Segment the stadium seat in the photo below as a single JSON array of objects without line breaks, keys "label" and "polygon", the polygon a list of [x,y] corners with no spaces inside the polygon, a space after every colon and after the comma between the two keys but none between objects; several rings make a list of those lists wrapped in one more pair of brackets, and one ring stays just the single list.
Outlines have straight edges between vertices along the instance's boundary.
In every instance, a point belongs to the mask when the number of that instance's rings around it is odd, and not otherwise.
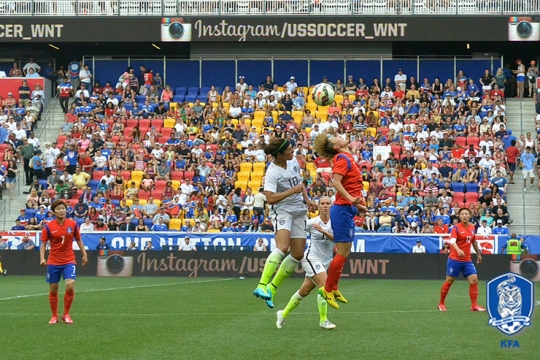
[{"label": "stadium seat", "polygon": [[134,128],[132,127],[138,126],[139,122],[138,119],[127,119],[126,122],[125,127],[127,127]]},{"label": "stadium seat", "polygon": [[478,193],[479,189],[479,187],[478,183],[467,183],[465,186],[467,193],[471,192],[476,193]]},{"label": "stadium seat", "polygon": [[240,170],[241,172],[245,172],[249,173],[251,172],[253,168],[253,164],[249,162],[244,162],[240,163]]},{"label": "stadium seat", "polygon": [[101,180],[101,179],[104,175],[104,171],[96,170],[95,169],[92,173],[92,179],[95,180]]},{"label": "stadium seat", "polygon": [[187,95],[186,94],[184,102],[185,101],[186,101],[190,103],[194,103],[196,99],[197,95]]},{"label": "stadium seat", "polygon": [[177,87],[175,90],[175,95],[180,95],[185,96],[187,92],[186,88],[184,87]]},{"label": "stadium seat", "polygon": [[172,180],[181,181],[184,179],[184,172],[182,171],[171,171],[171,178]]},{"label": "stadium seat", "polygon": [[170,219],[169,225],[169,229],[174,230],[180,231],[181,227],[182,227],[182,223],[183,223],[181,219],[180,219],[172,218],[174,219]]},{"label": "stadium seat", "polygon": [[164,122],[163,127],[166,128],[174,128],[174,127],[176,123],[176,119],[172,118],[167,118],[169,119],[165,119]]},{"label": "stadium seat", "polygon": [[244,172],[240,171],[242,172],[237,173],[237,179],[238,181],[245,182],[249,181],[250,177],[250,173],[248,172]]},{"label": "stadium seat", "polygon": [[240,188],[245,191],[247,187],[248,181],[235,181],[234,186],[236,188]]},{"label": "stadium seat", "polygon": [[194,175],[194,171],[185,171],[184,174],[184,178],[188,179],[186,178],[192,179]]},{"label": "stadium seat", "polygon": [[257,162],[253,163],[253,172],[258,173],[264,173],[266,169],[266,163],[264,162]]},{"label": "stadium seat", "polygon": [[126,170],[122,170],[124,171],[121,171],[121,175],[123,179],[127,182],[131,177],[131,171]]},{"label": "stadium seat", "polygon": [[461,147],[466,147],[467,143],[467,138],[463,137],[456,137],[455,142],[457,144]]},{"label": "stadium seat", "polygon": [[467,144],[469,145],[473,145],[475,149],[477,149],[479,148],[479,144],[480,140],[478,137],[467,137]]},{"label": "stadium seat", "polygon": [[167,181],[165,180],[156,180],[155,183],[154,190],[157,191],[163,191],[166,187]]},{"label": "stadium seat", "polygon": [[464,183],[458,182],[453,182],[451,185],[453,191],[456,192],[464,193],[465,189],[465,187]]},{"label": "stadium seat", "polygon": [[453,204],[454,202],[463,203],[465,199],[465,194],[461,192],[455,192],[453,197],[452,200]]},{"label": "stadium seat", "polygon": [[252,172],[250,178],[252,182],[258,183],[258,185],[261,185],[262,181],[262,179],[264,175],[263,173],[256,172]]},{"label": "stadium seat", "polygon": [[377,133],[377,129],[372,127],[368,127],[365,132],[366,135],[368,135],[368,134],[372,136],[373,137],[375,137]]},{"label": "stadium seat", "polygon": [[467,192],[465,195],[465,199],[467,203],[477,203],[479,198],[479,194],[476,192]]},{"label": "stadium seat", "polygon": [[140,183],[144,176],[144,172],[143,171],[135,170],[131,172],[131,180],[135,181]]},{"label": "stadium seat", "polygon": [[146,96],[144,95],[137,95],[135,98],[136,102],[140,104],[142,103],[144,104],[146,100]]},{"label": "stadium seat", "polygon": [[187,94],[190,95],[192,95],[197,96],[199,93],[199,88],[197,87],[189,87],[188,90]]},{"label": "stadium seat", "polygon": [[171,179],[172,186],[174,190],[178,190],[179,186],[180,188],[181,182],[180,180],[172,179]]},{"label": "stadium seat", "polygon": [[185,100],[185,95],[174,95],[173,97],[173,101],[177,103],[183,103]]},{"label": "stadium seat", "polygon": [[98,180],[91,180],[88,182],[88,186],[92,189],[93,192],[97,192],[97,189],[100,183],[100,181]]}]

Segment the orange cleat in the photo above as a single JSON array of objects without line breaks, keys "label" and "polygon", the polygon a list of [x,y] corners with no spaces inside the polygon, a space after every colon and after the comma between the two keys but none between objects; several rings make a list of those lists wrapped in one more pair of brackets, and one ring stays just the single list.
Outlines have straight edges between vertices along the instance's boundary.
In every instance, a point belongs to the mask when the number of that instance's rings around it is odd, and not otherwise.
[{"label": "orange cleat", "polygon": [[447,310],[444,304],[439,304],[438,306],[438,310],[441,311],[447,311]]},{"label": "orange cleat", "polygon": [[69,314],[66,314],[62,316],[62,320],[67,324],[73,324],[73,320],[71,318]]},{"label": "orange cleat", "polygon": [[477,305],[477,306],[470,307],[472,308],[470,309],[471,311],[484,312],[486,311],[486,309],[482,307]]},{"label": "orange cleat", "polygon": [[49,324],[54,324],[58,323],[58,317],[56,316],[52,316],[52,317],[49,322]]}]

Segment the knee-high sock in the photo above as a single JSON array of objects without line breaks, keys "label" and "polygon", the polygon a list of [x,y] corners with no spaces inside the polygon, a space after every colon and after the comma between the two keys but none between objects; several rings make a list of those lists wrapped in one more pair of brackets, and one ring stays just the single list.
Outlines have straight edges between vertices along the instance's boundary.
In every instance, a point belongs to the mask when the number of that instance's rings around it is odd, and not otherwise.
[{"label": "knee-high sock", "polygon": [[440,294],[440,304],[444,304],[445,303],[445,299],[453,283],[445,281],[441,289]]},{"label": "knee-high sock", "polygon": [[265,286],[270,280],[270,279],[274,273],[283,257],[284,257],[284,253],[278,249],[274,249],[270,254],[267,259],[261,276],[259,285]]},{"label": "knee-high sock", "polygon": [[299,261],[294,258],[289,254],[282,262],[276,274],[271,283],[274,288],[278,288],[282,282],[292,274],[293,274],[295,270],[299,263]]},{"label": "knee-high sock", "polygon": [[475,284],[470,284],[469,290],[469,294],[471,301],[471,306],[473,307],[477,306],[478,290],[478,285],[477,283]]},{"label": "knee-high sock", "polygon": [[58,293],[56,292],[50,292],[49,295],[49,300],[51,311],[53,316],[58,316],[58,310],[57,312],[58,304]]},{"label": "knee-high sock", "polygon": [[72,303],[74,299],[74,290],[66,290],[64,297],[64,314],[69,314],[69,313]]},{"label": "knee-high sock", "polygon": [[328,292],[334,291],[335,286],[337,291],[337,285],[343,268],[346,261],[346,258],[339,254],[337,254],[332,261],[329,267],[328,272],[327,279],[325,285],[325,290]]},{"label": "knee-high sock", "polygon": [[296,308],[301,302],[303,298],[302,295],[301,297],[298,291],[297,292],[293,294],[284,310],[283,311],[283,317],[286,318],[290,312]]},{"label": "knee-high sock", "polygon": [[318,294],[317,296],[317,300],[320,318],[320,321],[321,323],[327,320],[327,302],[322,296]]}]

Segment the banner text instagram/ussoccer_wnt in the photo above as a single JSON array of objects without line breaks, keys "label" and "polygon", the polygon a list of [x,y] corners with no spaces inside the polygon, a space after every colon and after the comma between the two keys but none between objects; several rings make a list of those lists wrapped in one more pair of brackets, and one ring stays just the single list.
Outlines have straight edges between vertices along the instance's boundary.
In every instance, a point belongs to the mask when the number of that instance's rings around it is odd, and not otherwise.
[{"label": "banner text instagram/ussoccer_wnt", "polygon": [[200,39],[216,37],[233,37],[237,38],[239,42],[258,40],[271,40],[277,38],[285,39],[288,38],[314,38],[318,37],[341,38],[362,38],[366,39],[387,38],[405,38],[407,23],[373,23],[373,32],[367,32],[365,23],[291,23],[285,22],[281,25],[240,25],[230,24],[223,20],[217,24],[205,25],[203,20],[199,20],[194,23],[195,34],[196,38]]}]

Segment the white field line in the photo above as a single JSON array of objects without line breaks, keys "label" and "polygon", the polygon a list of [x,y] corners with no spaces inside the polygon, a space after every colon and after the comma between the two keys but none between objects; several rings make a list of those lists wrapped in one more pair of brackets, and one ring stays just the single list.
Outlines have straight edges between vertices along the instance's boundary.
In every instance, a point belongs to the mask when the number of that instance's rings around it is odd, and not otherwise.
[{"label": "white field line", "polygon": [[[76,293],[85,293],[107,291],[111,291],[122,290],[143,288],[158,287],[166,286],[183,285],[195,284],[215,282],[233,280],[231,277],[226,279],[216,279],[199,281],[185,282],[178,282],[170,283],[156,284],[133,286],[124,287],[108,288],[97,289],[83,290],[77,290]],[[0,301],[4,301],[18,299],[37,297],[49,295],[48,291],[47,293],[31,294],[25,295],[11,296],[13,297],[0,298]]]}]

